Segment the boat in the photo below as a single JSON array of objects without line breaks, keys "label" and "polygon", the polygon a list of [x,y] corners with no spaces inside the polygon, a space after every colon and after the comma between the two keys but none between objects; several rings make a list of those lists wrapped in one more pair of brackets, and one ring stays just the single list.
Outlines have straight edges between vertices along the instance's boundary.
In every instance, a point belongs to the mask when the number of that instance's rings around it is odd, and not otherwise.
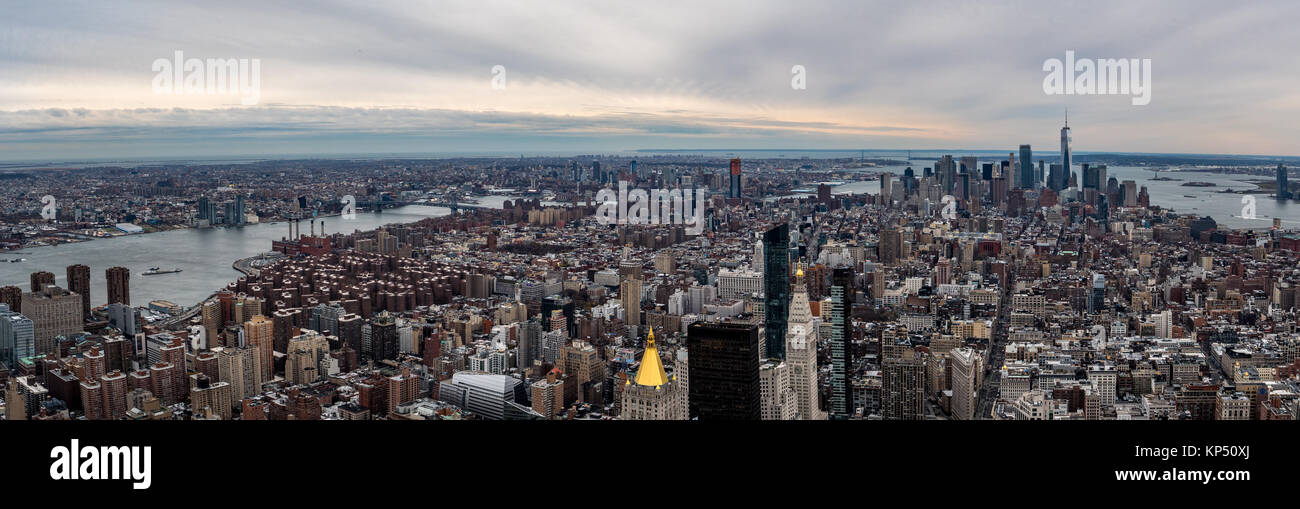
[{"label": "boat", "polygon": [[147,271],[143,272],[142,275],[159,275],[164,274],[177,273],[182,272],[182,269],[178,268],[163,270],[158,267],[152,267]]}]

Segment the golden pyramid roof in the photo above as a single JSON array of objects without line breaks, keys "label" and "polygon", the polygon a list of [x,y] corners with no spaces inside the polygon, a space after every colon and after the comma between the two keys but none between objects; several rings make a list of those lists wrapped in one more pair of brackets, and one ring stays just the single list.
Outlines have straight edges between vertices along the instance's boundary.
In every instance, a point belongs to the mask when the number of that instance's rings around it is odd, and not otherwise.
[{"label": "golden pyramid roof", "polygon": [[638,385],[645,386],[654,386],[656,387],[664,385],[668,382],[667,376],[655,344],[653,331],[653,327],[651,327],[648,334],[647,342],[645,351],[641,360],[640,368],[636,374],[635,381]]}]

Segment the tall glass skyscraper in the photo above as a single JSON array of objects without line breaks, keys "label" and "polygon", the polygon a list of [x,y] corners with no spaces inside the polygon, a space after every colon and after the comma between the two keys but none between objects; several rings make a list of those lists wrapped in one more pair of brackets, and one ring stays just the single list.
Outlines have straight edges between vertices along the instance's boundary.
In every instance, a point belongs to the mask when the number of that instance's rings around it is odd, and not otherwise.
[{"label": "tall glass skyscraper", "polygon": [[852,304],[854,291],[852,268],[838,267],[832,270],[831,307],[831,335],[830,342],[832,369],[831,386],[830,419],[845,420],[851,418],[855,410],[852,393],[853,355],[850,329]]},{"label": "tall glass skyscraper", "polygon": [[1023,189],[1034,189],[1035,171],[1032,161],[1031,145],[1025,144],[1019,147],[1020,155],[1020,167],[1017,173],[1017,178],[1016,187]]},{"label": "tall glass skyscraper", "polygon": [[1291,199],[1292,195],[1289,189],[1288,178],[1288,169],[1280,163],[1277,168],[1276,183],[1276,195],[1279,200]]},{"label": "tall glass skyscraper", "polygon": [[728,198],[738,199],[741,198],[741,160],[737,158],[730,159],[730,176]]},{"label": "tall glass skyscraper", "polygon": [[785,337],[790,297],[789,265],[789,223],[783,223],[766,231],[763,238],[764,250],[764,273],[766,345],[766,358],[785,359]]},{"label": "tall glass skyscraper", "polygon": [[35,355],[34,344],[34,322],[25,316],[16,312],[11,311],[8,305],[0,303],[0,359],[12,373],[17,369],[17,363],[19,359]]},{"label": "tall glass skyscraper", "polygon": [[759,420],[761,416],[760,353],[758,349],[758,332],[756,324],[740,323],[712,323],[696,322],[689,325],[687,337],[689,393],[688,402],[690,417],[702,420]]},{"label": "tall glass skyscraper", "polygon": [[1061,163],[1064,169],[1064,181],[1068,182],[1070,173],[1072,170],[1072,156],[1071,141],[1072,143],[1071,131],[1068,125],[1068,109],[1067,111],[1064,125],[1060,131],[1061,155],[1062,162]]}]

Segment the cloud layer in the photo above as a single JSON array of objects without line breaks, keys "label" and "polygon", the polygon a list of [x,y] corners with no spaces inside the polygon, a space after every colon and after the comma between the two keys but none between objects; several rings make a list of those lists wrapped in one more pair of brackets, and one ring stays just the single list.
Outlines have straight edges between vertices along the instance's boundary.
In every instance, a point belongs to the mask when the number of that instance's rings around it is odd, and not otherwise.
[{"label": "cloud layer", "polygon": [[[181,8],[172,3],[30,5],[10,9],[0,27],[0,159],[189,156],[235,154],[479,151],[614,151],[649,147],[714,148],[1003,148],[1025,143],[1052,148],[1063,111],[1069,107],[1077,150],[1297,155],[1300,68],[1293,63],[1300,36],[1290,25],[1300,12],[1294,2],[1094,2],[1081,5],[1043,5],[1039,2],[682,2],[596,3],[558,0],[549,2],[323,2],[304,7],[295,2],[229,2]],[[1087,58],[1150,58],[1154,69],[1152,103],[1138,108],[1121,96],[1049,96],[1042,93],[1043,60],[1062,57],[1067,49]],[[240,107],[237,95],[178,95],[153,93],[151,63],[179,51],[193,58],[258,58],[261,62],[260,104]],[[792,65],[807,69],[807,89],[794,91],[790,85]],[[505,67],[506,88],[492,88],[494,65]]]}]

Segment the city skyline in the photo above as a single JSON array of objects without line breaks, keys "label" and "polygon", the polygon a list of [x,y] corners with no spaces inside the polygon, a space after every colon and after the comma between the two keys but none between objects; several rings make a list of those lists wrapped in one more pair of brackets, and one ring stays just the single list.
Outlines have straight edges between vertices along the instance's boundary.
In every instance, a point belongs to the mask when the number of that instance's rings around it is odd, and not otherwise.
[{"label": "city skyline", "polygon": [[[832,3],[795,7],[775,2],[619,7],[617,13],[566,2],[538,6],[505,2],[485,6],[384,4],[361,10],[342,3],[306,11],[279,4],[231,2],[216,14],[191,6],[156,12],[148,6],[87,6],[75,12],[39,6],[13,13],[0,48],[0,139],[7,161],[299,154],[568,151],[586,153],[656,148],[925,149],[939,147],[1051,146],[1049,128],[1067,107],[1076,119],[1079,152],[1201,153],[1300,156],[1294,144],[1300,127],[1269,121],[1300,111],[1294,68],[1272,65],[1299,37],[1285,27],[1297,5],[1265,2],[1244,7],[1162,2],[1076,6],[950,2],[920,6]],[[1125,95],[1045,95],[1043,64],[1070,52],[1092,59],[1151,59],[1151,103],[1134,107]],[[187,58],[260,59],[260,86],[256,105],[243,105],[239,95],[156,93],[152,64],[179,51]],[[308,36],[280,25],[285,18],[303,25]],[[803,88],[792,87],[796,66],[804,73]]]}]

